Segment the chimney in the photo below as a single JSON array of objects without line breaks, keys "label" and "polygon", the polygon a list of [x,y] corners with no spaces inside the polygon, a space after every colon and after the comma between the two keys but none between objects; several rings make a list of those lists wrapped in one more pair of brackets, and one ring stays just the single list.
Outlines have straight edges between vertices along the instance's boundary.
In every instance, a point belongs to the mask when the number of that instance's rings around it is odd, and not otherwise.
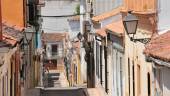
[{"label": "chimney", "polygon": [[2,19],[1,6],[1,0],[0,1],[0,41],[2,41]]}]

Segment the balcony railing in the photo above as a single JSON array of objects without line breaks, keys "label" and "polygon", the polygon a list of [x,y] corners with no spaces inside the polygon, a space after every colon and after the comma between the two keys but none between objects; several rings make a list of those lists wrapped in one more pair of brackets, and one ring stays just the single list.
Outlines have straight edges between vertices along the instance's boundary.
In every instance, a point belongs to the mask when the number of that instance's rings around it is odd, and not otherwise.
[{"label": "balcony railing", "polygon": [[50,60],[62,58],[64,55],[65,54],[52,53],[52,55],[50,56],[44,55],[44,59],[47,59],[45,60],[50,59]]},{"label": "balcony railing", "polygon": [[54,55],[58,55],[58,52],[52,52],[52,57]]}]

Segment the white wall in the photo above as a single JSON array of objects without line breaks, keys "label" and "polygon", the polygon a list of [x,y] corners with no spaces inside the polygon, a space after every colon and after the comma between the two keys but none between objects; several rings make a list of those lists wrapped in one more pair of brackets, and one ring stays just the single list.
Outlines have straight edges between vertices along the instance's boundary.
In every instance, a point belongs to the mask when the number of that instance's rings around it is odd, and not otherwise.
[{"label": "white wall", "polygon": [[115,8],[123,4],[123,0],[94,0],[93,9],[94,9],[94,13],[95,17],[97,15],[99,15],[106,12],[110,11]]},{"label": "white wall", "polygon": [[63,50],[64,47],[62,42],[58,42],[54,43],[47,43],[46,48],[46,54],[48,58],[51,58],[52,56],[52,46],[53,44],[57,44],[58,46],[58,50],[57,48],[58,52],[57,50],[58,54],[58,56],[62,57],[63,55],[64,48]]},{"label": "white wall", "polygon": [[[56,16],[69,15],[73,15],[75,13],[75,9],[76,7],[79,3],[79,1],[69,0],[45,0],[45,7],[42,7],[41,10],[41,15],[46,16]],[[42,17],[43,19],[42,26],[42,30],[44,30],[44,32],[49,32],[47,33],[51,32],[53,33],[54,32],[68,32],[68,23],[67,21],[68,17]]]},{"label": "white wall", "polygon": [[[135,42],[131,41],[125,31],[126,36],[125,34],[125,63],[124,67],[125,66],[123,70],[125,70],[124,73],[126,77],[125,78],[125,82],[124,82],[126,87],[125,87],[123,96],[129,96],[128,93],[129,95],[129,76],[128,71],[129,73],[128,69],[129,65],[128,60],[129,57],[130,63],[130,96],[134,96],[133,95],[133,93],[135,90],[135,96],[144,96],[148,96],[148,89],[147,78],[147,74],[150,73],[151,85],[151,87],[155,84],[153,84],[154,77],[153,79],[152,65],[151,63],[144,61],[146,60],[145,58],[145,54],[144,56],[143,52],[145,48],[144,44],[143,44],[139,42]],[[137,66],[140,66],[140,87],[138,86],[137,81],[138,83],[138,78],[137,74],[138,70],[137,71]],[[133,71],[132,67],[134,65],[134,73],[135,85],[135,89],[134,91],[133,88],[133,74],[132,69]],[[155,89],[151,88],[151,95],[152,96],[154,95],[152,94],[154,90]],[[140,88],[140,94],[141,95],[138,95],[138,88]],[[134,60],[134,64],[133,63]]]},{"label": "white wall", "polygon": [[[82,46],[84,45],[81,43],[80,56],[81,54],[81,77],[82,75],[81,80],[82,78],[83,82],[86,82],[87,80],[87,64],[85,60],[84,59],[85,54],[85,50]],[[86,5],[85,1],[87,0],[80,0],[80,14],[84,14],[86,12],[86,8],[85,3]],[[80,31],[83,35],[84,25],[83,27],[83,22],[85,19],[84,15],[80,15]]]},{"label": "white wall", "polygon": [[163,96],[170,96],[170,75],[169,77],[170,72],[170,68],[163,68],[162,71],[162,76],[163,90]]},{"label": "white wall", "polygon": [[158,12],[159,10],[158,17],[158,31],[163,31],[169,29],[170,29],[170,9],[169,11],[170,8],[169,3],[170,5],[170,0],[158,0]]},{"label": "white wall", "polygon": [[80,21],[68,21],[69,26],[69,30],[70,38],[72,39],[77,37],[77,35],[80,31]]}]

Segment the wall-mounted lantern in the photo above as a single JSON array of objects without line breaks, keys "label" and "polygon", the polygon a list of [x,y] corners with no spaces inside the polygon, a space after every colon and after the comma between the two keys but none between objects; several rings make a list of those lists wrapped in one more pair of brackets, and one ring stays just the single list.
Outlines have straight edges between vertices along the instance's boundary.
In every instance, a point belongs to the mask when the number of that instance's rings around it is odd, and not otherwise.
[{"label": "wall-mounted lantern", "polygon": [[89,21],[84,21],[85,25],[85,32],[90,32],[91,30],[91,25]]},{"label": "wall-mounted lantern", "polygon": [[27,46],[29,44],[33,37],[35,33],[36,32],[34,27],[27,27],[25,30],[24,35],[25,37],[23,38],[25,38],[27,42]]},{"label": "wall-mounted lantern", "polygon": [[83,37],[83,35],[79,32],[77,35],[77,38],[80,40],[78,41],[82,41]]},{"label": "wall-mounted lantern", "polygon": [[138,21],[138,18],[134,15],[132,15],[132,11],[129,11],[127,16],[123,19],[123,24],[128,36],[130,37],[131,41],[135,41],[134,42],[138,41],[145,44],[149,41],[150,41],[150,38],[145,38],[135,39],[134,36],[136,33],[139,19]]}]

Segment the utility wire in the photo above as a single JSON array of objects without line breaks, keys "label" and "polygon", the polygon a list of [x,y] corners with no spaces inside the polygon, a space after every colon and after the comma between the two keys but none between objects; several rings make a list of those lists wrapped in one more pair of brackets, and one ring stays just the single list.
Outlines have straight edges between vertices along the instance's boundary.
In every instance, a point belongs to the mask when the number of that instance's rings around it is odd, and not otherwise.
[{"label": "utility wire", "polygon": [[[68,17],[77,16],[77,14],[73,14],[69,15],[62,15],[54,16],[42,15],[37,15],[40,17],[55,17],[53,18],[58,17]],[[78,14],[81,15],[86,15],[84,14]]]},{"label": "utility wire", "polygon": [[50,28],[43,28],[41,29],[45,29],[53,31],[68,31],[68,29],[65,29],[61,30],[63,29],[59,30],[58,30]]}]

